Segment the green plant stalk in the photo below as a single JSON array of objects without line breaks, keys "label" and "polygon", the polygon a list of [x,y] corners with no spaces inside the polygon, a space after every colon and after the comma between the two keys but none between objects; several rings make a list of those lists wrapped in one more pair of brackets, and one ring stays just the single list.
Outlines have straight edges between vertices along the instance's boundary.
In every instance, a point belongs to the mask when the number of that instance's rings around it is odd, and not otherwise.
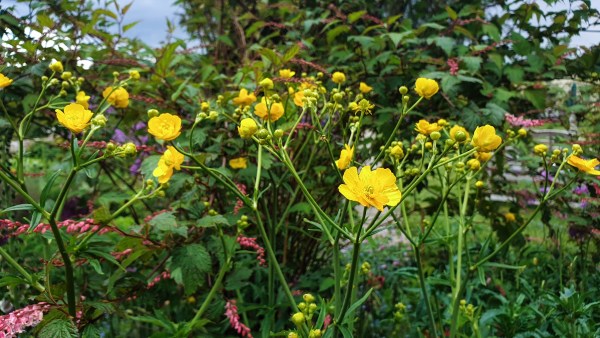
[{"label": "green plant stalk", "polygon": [[428,294],[426,286],[425,281],[422,264],[420,249],[419,247],[413,246],[418,270],[419,282],[424,299],[427,306],[427,310],[430,323],[430,328],[432,331],[434,337],[439,337],[436,324],[433,310]]},{"label": "green plant stalk", "polygon": [[347,311],[352,301],[352,297],[355,279],[358,267],[358,262],[360,250],[361,243],[360,238],[360,232],[363,227],[359,227],[354,244],[352,257],[350,274],[344,299],[340,311],[336,317],[334,321],[334,327],[342,324],[341,322],[346,314]]},{"label": "green plant stalk", "polygon": [[199,309],[196,313],[192,320],[188,324],[188,329],[192,330],[196,323],[202,316],[205,313],[216,294],[218,290],[222,285],[223,279],[226,273],[229,269],[231,262],[231,258],[228,258],[225,263],[221,267],[218,274],[216,279],[207,296]]},{"label": "green plant stalk", "polygon": [[0,255],[24,277],[29,283],[29,284],[41,293],[45,292],[45,288],[40,283],[33,279],[33,278],[18,262],[13,259],[11,255],[7,252],[0,246]]},{"label": "green plant stalk", "polygon": [[463,200],[460,211],[460,217],[457,241],[457,259],[455,275],[455,286],[453,292],[452,308],[451,327],[451,337],[455,337],[457,333],[458,327],[457,328],[458,322],[459,300],[460,296],[462,271],[462,259],[464,240],[464,231],[466,211],[468,205],[470,189],[470,184],[471,176],[468,176],[466,182]]},{"label": "green plant stalk", "polygon": [[36,201],[16,182],[9,177],[0,169],[0,178],[9,185],[30,204],[34,206],[35,209],[43,215],[43,217],[47,219],[49,217],[49,213]]}]

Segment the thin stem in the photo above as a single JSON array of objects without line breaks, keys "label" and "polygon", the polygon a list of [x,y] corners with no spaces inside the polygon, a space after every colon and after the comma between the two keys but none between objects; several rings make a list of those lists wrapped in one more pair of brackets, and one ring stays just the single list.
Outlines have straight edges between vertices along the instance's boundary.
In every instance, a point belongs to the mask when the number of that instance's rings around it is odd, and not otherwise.
[{"label": "thin stem", "polygon": [[358,229],[358,232],[356,236],[356,240],[354,243],[350,274],[345,295],[340,312],[335,320],[335,325],[341,325],[341,322],[344,318],[352,300],[352,297],[355,277],[357,272],[359,255],[361,242],[360,241],[360,234],[362,227],[361,225]]},{"label": "thin stem", "polygon": [[45,288],[30,275],[18,262],[13,259],[11,255],[7,252],[0,246],[0,255],[24,277],[29,283],[32,286],[37,290],[42,293],[45,291]]},{"label": "thin stem", "polygon": [[413,248],[415,252],[415,256],[417,265],[419,278],[419,282],[424,299],[424,301],[426,304],[430,323],[430,327],[432,331],[434,337],[439,337],[437,330],[435,319],[432,306],[428,296],[428,292],[427,292],[423,270],[421,256],[419,247],[414,246]]},{"label": "thin stem", "polygon": [[214,283],[206,298],[199,309],[196,313],[192,320],[191,320],[187,326],[191,330],[193,329],[196,323],[202,316],[206,311],[210,305],[218,290],[222,286],[222,282],[226,272],[228,271],[232,260],[228,258],[219,271],[217,278]]}]

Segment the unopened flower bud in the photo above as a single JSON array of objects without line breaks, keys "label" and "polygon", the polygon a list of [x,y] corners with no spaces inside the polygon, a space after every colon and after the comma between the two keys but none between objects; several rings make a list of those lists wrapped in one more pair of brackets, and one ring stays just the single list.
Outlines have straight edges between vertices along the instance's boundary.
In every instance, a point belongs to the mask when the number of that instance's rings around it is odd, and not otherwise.
[{"label": "unopened flower bud", "polygon": [[107,122],[107,118],[102,114],[98,114],[91,120],[91,124],[96,127],[103,127],[105,126]]},{"label": "unopened flower bud", "polygon": [[404,96],[405,95],[408,93],[408,88],[405,86],[401,86],[399,89],[399,93]]},{"label": "unopened flower bud", "polygon": [[115,71],[112,73],[113,77],[117,78],[119,76],[119,72],[117,71]]},{"label": "unopened flower bud", "polygon": [[430,133],[430,138],[435,141],[436,140],[437,140],[441,138],[441,133],[437,131],[435,131]]},{"label": "unopened flower bud", "polygon": [[201,111],[204,112],[208,112],[210,108],[210,104],[207,102],[202,102],[201,105]]},{"label": "unopened flower bud", "polygon": [[315,302],[315,298],[312,294],[308,293],[303,295],[303,300],[307,303],[313,303]]},{"label": "unopened flower bud", "polygon": [[50,64],[49,68],[53,71],[58,73],[62,73],[64,69],[63,66],[63,64],[59,61]]},{"label": "unopened flower bud", "polygon": [[269,90],[273,88],[274,86],[273,81],[269,78],[265,78],[259,82],[259,85],[266,90]]},{"label": "unopened flower bud", "polygon": [[541,156],[545,156],[548,150],[548,147],[544,144],[538,144],[534,146],[534,153]]},{"label": "unopened flower bud", "polygon": [[574,155],[579,155],[583,154],[583,150],[581,146],[578,144],[574,144],[573,143],[572,148]]},{"label": "unopened flower bud", "polygon": [[160,114],[158,110],[154,109],[149,109],[147,112],[147,114],[148,118],[152,118],[158,116]]},{"label": "unopened flower bud", "polygon": [[480,189],[484,187],[485,185],[483,181],[479,180],[475,183],[476,188]]},{"label": "unopened flower bud", "polygon": [[322,333],[320,329],[311,329],[309,333],[309,338],[320,338],[322,337]]},{"label": "unopened flower bud", "polygon": [[269,131],[267,129],[263,128],[259,130],[258,130],[255,135],[258,139],[263,140],[267,139],[270,135]]},{"label": "unopened flower bud", "polygon": [[288,335],[288,338],[299,338],[298,334],[294,332],[290,332]]},{"label": "unopened flower bud", "polygon": [[460,130],[459,130],[455,132],[454,137],[457,142],[462,142],[466,141],[467,137],[467,135],[464,131]]},{"label": "unopened flower bud", "polygon": [[48,79],[48,77],[46,76],[42,76],[41,78],[42,82],[46,82]]},{"label": "unopened flower bud", "polygon": [[333,100],[337,103],[341,102],[343,98],[343,94],[341,93],[337,93],[333,95]]},{"label": "unopened flower bud", "polygon": [[404,95],[402,98],[403,103],[406,104],[409,102],[410,98],[408,95]]},{"label": "unopened flower bud", "polygon": [[216,111],[210,111],[209,116],[208,114],[208,119],[213,120],[213,121],[217,119],[219,115],[220,114]]},{"label": "unopened flower bud", "polygon": [[447,125],[448,125],[448,124],[447,120],[443,119],[439,119],[437,122],[438,125],[443,127]]},{"label": "unopened flower bud", "polygon": [[523,128],[522,128],[518,130],[518,135],[522,137],[526,137],[527,135],[527,130]]},{"label": "unopened flower bud", "polygon": [[62,89],[64,90],[62,90],[59,92],[59,96],[64,97],[68,95],[66,91],[67,90]]},{"label": "unopened flower bud", "polygon": [[283,137],[284,133],[285,132],[281,129],[276,129],[273,134],[274,138],[278,139],[282,137]]},{"label": "unopened flower bud", "polygon": [[124,150],[125,154],[130,155],[134,155],[137,151],[137,149],[134,143],[129,142],[124,145]]},{"label": "unopened flower bud", "polygon": [[140,79],[140,75],[139,71],[135,70],[130,70],[129,73],[130,78],[133,80],[138,80]]},{"label": "unopened flower bud", "polygon": [[291,317],[291,321],[297,326],[302,326],[305,322],[305,315],[301,312],[297,312]]},{"label": "unopened flower bud", "polygon": [[64,72],[61,74],[61,78],[64,80],[68,80],[72,78],[72,73],[67,71],[68,72]]},{"label": "unopened flower bud", "polygon": [[116,145],[114,143],[110,142],[106,144],[106,152],[110,153],[112,152],[116,149]]}]

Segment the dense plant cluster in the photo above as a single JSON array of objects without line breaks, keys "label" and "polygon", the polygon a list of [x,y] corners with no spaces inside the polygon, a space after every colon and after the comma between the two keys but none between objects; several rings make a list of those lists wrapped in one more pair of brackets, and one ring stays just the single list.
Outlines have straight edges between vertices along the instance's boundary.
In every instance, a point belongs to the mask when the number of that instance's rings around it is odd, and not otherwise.
[{"label": "dense plant cluster", "polygon": [[18,18],[13,7],[0,9],[3,50],[0,56],[0,283],[0,337],[32,336],[49,337],[372,337],[553,336],[592,337],[600,334],[598,245],[600,241],[598,134],[600,48],[569,48],[569,39],[600,19],[589,1],[574,1],[566,11],[522,1],[262,1],[178,0],[184,10],[179,23],[190,33],[190,40],[168,39],[158,49],[122,35],[136,24],[126,22],[131,3],[68,1],[28,1],[30,12]]}]

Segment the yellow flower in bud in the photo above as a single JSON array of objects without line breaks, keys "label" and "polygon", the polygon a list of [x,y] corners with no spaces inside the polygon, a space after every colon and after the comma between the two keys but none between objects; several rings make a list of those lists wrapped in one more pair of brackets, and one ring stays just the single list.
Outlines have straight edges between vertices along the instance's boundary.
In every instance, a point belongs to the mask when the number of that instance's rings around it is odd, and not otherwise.
[{"label": "yellow flower in bud", "polygon": [[481,165],[480,161],[476,159],[471,159],[467,161],[467,165],[471,170],[476,171],[480,169]]},{"label": "yellow flower in bud", "polygon": [[569,164],[588,174],[593,175],[600,176],[600,170],[593,169],[600,164],[599,160],[595,158],[588,160],[586,160],[575,155],[571,155],[568,159],[568,164]]},{"label": "yellow flower in bud", "polygon": [[482,162],[485,162],[492,158],[492,153],[490,152],[476,152],[475,154],[475,158]]},{"label": "yellow flower in bud", "polygon": [[475,131],[472,139],[471,144],[475,147],[481,152],[489,152],[494,150],[498,148],[502,142],[502,138],[496,134],[494,126],[486,125],[481,127],[477,127]]},{"label": "yellow flower in bud", "polygon": [[117,88],[113,90],[113,87],[107,87],[102,94],[106,101],[112,105],[117,108],[126,108],[129,103],[129,93],[122,87]]},{"label": "yellow flower in bud", "polygon": [[258,128],[258,127],[255,121],[251,118],[245,118],[240,122],[240,126],[238,128],[238,132],[240,136],[241,137],[246,139],[250,138],[257,132]]},{"label": "yellow flower in bud", "polygon": [[63,66],[62,62],[58,61],[51,64],[50,64],[49,68],[53,71],[58,73],[62,73],[64,69]]},{"label": "yellow flower in bud", "polygon": [[304,100],[305,95],[303,90],[300,90],[294,93],[293,101],[295,105],[299,107],[303,107],[304,105],[303,98]]},{"label": "yellow flower in bud", "polygon": [[129,73],[130,78],[134,80],[138,80],[140,79],[140,75],[139,71],[135,70],[130,70]]},{"label": "yellow flower in bud", "polygon": [[262,119],[265,120],[269,119],[272,123],[276,121],[283,116],[284,112],[284,108],[282,103],[276,102],[271,102],[270,110],[267,109],[267,103],[264,97],[260,100],[262,101],[256,105],[254,113]]},{"label": "yellow flower in bud", "polygon": [[520,128],[518,131],[518,135],[522,137],[526,137],[527,135],[527,130],[523,128]]},{"label": "yellow flower in bud", "polygon": [[347,168],[350,164],[353,157],[354,151],[354,147],[351,147],[346,144],[344,146],[344,149],[341,150],[340,159],[334,162],[339,170],[343,170]]},{"label": "yellow flower in bud", "polygon": [[84,91],[79,91],[76,96],[76,103],[80,104],[81,105],[86,109],[89,109],[89,102],[90,96],[87,96]]},{"label": "yellow flower in bud", "polygon": [[401,193],[398,188],[396,182],[396,178],[392,172],[388,169],[378,168],[372,171],[370,166],[366,166],[361,169],[359,176],[357,167],[350,167],[344,172],[343,179],[344,183],[337,187],[340,193],[349,200],[357,202],[366,207],[374,207],[382,212],[384,205],[391,206],[395,206],[401,201]]},{"label": "yellow flower in bud", "polygon": [[168,182],[172,175],[174,170],[180,170],[180,167],[184,160],[184,155],[178,152],[175,148],[171,146],[167,146],[167,149],[161,157],[158,162],[157,167],[153,172],[153,176],[158,178],[158,182],[162,184]]},{"label": "yellow flower in bud", "polygon": [[368,85],[364,82],[360,82],[359,87],[360,92],[364,94],[366,94],[372,91],[373,88]]},{"label": "yellow flower in bud", "polygon": [[[470,139],[470,135],[468,131],[463,127],[458,125],[455,125],[450,129],[449,134],[451,139],[457,142],[464,142],[469,140]],[[460,135],[458,132],[462,132],[467,137],[462,137],[464,135]],[[457,137],[457,133],[459,137]]]},{"label": "yellow flower in bud", "polygon": [[514,213],[508,212],[504,214],[505,220],[508,222],[515,222],[516,220],[516,215]]},{"label": "yellow flower in bud", "polygon": [[428,121],[424,120],[420,120],[416,125],[416,126],[415,130],[421,134],[426,135],[428,135],[435,131],[439,131],[443,128],[436,123],[429,123]]},{"label": "yellow flower in bud", "polygon": [[306,319],[304,314],[302,312],[298,312],[293,315],[292,314],[291,321],[297,326],[302,326],[305,322]]},{"label": "yellow flower in bud", "polygon": [[390,155],[396,158],[397,159],[401,159],[404,157],[404,153],[401,145],[396,145],[390,149]]},{"label": "yellow flower in bud", "polygon": [[439,88],[438,84],[435,80],[426,78],[418,78],[416,81],[415,86],[415,90],[419,96],[429,99],[438,92]]},{"label": "yellow flower in bud", "polygon": [[241,88],[243,89],[240,89],[239,95],[233,99],[233,101],[234,105],[238,106],[242,106],[242,107],[251,105],[253,103],[257,100],[256,96],[252,93],[248,94],[248,92],[245,88]]},{"label": "yellow flower in bud", "polygon": [[548,147],[544,144],[538,144],[534,146],[534,153],[538,155],[543,156],[547,153],[548,149]]},{"label": "yellow flower in bud", "polygon": [[282,78],[287,79],[292,78],[295,74],[295,72],[290,70],[291,69],[281,69],[279,72],[279,76]]},{"label": "yellow flower in bud", "polygon": [[344,73],[340,72],[334,72],[332,75],[332,81],[337,84],[340,84],[346,81],[346,77]]},{"label": "yellow flower in bud", "polygon": [[437,121],[438,125],[439,125],[443,127],[447,125],[448,125],[448,124],[447,120],[444,119],[440,119]]},{"label": "yellow flower in bud", "polygon": [[56,116],[59,123],[76,134],[80,133],[88,126],[93,114],[90,110],[85,109],[81,104],[74,103],[67,105],[64,109],[64,113],[62,110],[56,109]]},{"label": "yellow flower in bud", "polygon": [[0,73],[0,89],[2,89],[12,84],[13,80]]},{"label": "yellow flower in bud", "polygon": [[269,78],[265,78],[259,82],[260,87],[261,87],[267,90],[271,89],[275,86],[274,85],[273,81]]},{"label": "yellow flower in bud", "polygon": [[229,166],[233,169],[243,169],[247,168],[247,159],[244,157],[240,157],[238,158],[234,158],[230,160],[229,161]]},{"label": "yellow flower in bud", "polygon": [[176,139],[181,133],[181,125],[182,121],[178,116],[167,113],[164,113],[150,119],[148,123],[148,132],[158,139],[160,140],[169,141]]}]

